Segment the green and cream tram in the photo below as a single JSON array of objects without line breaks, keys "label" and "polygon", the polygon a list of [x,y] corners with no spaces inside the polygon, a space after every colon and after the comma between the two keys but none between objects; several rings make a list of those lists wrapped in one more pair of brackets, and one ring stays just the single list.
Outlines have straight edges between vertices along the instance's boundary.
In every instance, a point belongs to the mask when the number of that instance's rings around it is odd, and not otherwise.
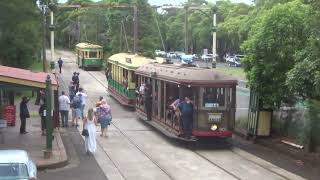
[{"label": "green and cream tram", "polygon": [[97,45],[88,43],[80,43],[76,45],[76,49],[77,59],[76,64],[77,62],[78,67],[85,69],[85,70],[90,67],[95,68],[101,69],[103,65],[103,50],[102,46]]},{"label": "green and cream tram", "polygon": [[152,60],[145,57],[136,54],[122,53],[118,53],[108,58],[107,62],[108,68],[111,72],[111,78],[108,79],[108,92],[117,100],[123,105],[131,107],[135,107],[136,91],[136,84],[137,80],[135,74],[135,70],[139,67],[150,62]]},{"label": "green and cream tram", "polygon": [[[150,84],[152,88],[152,120],[147,122],[165,134],[172,137],[178,137],[181,132],[179,113],[169,107],[175,100],[182,99],[187,96],[192,98],[193,106],[193,122],[192,135],[196,137],[231,137],[233,132],[235,122],[236,90],[237,80],[211,69],[163,64],[150,63],[139,67],[135,72],[136,73],[137,85],[140,86],[146,83]],[[140,100],[136,100],[136,111],[138,116],[146,121],[146,114],[144,105]]]}]

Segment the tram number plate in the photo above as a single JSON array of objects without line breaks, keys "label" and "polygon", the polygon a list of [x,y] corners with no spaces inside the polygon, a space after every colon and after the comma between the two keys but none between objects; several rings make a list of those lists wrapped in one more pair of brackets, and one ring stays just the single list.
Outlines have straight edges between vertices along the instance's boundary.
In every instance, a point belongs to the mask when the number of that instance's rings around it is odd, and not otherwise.
[{"label": "tram number plate", "polygon": [[209,116],[208,121],[211,122],[220,122],[221,120],[221,116],[223,115],[219,113],[215,113],[213,114],[209,114]]}]

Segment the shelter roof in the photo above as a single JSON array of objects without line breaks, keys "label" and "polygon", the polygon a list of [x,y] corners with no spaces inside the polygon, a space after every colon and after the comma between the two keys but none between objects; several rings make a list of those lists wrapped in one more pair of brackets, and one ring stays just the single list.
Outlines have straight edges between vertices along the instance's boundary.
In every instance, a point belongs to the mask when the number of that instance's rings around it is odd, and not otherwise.
[{"label": "shelter roof", "polygon": [[136,74],[138,74],[159,79],[163,79],[168,81],[172,81],[178,83],[201,84],[205,85],[214,84],[230,84],[235,85],[237,84],[237,80],[230,76],[224,74],[220,72],[215,71],[215,69],[207,69],[196,67],[192,67],[182,66],[171,64],[164,64],[152,63],[150,64],[146,64],[140,67],[136,70]]},{"label": "shelter roof", "polygon": [[0,82],[10,83],[15,84],[26,86],[42,88],[46,87],[46,82],[47,75],[50,75],[52,84],[52,86],[56,89],[58,85],[57,80],[54,74],[49,73],[39,72],[36,73],[29,70],[4,66],[0,66]]},{"label": "shelter roof", "polygon": [[78,48],[102,48],[102,46],[89,43],[79,43],[75,46]]},{"label": "shelter roof", "polygon": [[141,56],[137,54],[121,53],[117,53],[119,54],[115,54],[108,58],[109,62],[116,64],[125,68],[134,69],[135,69],[145,64],[147,64],[153,61],[155,60],[153,60],[143,56]]}]

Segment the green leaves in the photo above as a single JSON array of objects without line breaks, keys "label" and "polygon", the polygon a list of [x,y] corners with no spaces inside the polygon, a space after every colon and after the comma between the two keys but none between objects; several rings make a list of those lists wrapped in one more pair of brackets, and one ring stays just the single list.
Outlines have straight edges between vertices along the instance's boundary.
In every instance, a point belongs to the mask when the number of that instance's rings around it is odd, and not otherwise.
[{"label": "green leaves", "polygon": [[41,23],[40,18],[40,14],[37,6],[34,1],[4,0],[0,2],[0,56],[1,64],[9,66],[20,67],[25,68],[30,66],[33,62],[37,60],[36,56],[39,51],[40,47],[40,27],[39,27]]}]

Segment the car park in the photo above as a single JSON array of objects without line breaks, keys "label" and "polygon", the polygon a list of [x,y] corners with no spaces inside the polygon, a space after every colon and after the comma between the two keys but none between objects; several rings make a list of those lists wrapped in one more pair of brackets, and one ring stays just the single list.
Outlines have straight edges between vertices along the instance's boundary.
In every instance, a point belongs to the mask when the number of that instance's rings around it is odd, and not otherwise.
[{"label": "car park", "polygon": [[36,166],[29,157],[26,151],[22,150],[0,150],[0,180],[9,179],[30,180],[36,180],[37,178],[37,170]]}]

